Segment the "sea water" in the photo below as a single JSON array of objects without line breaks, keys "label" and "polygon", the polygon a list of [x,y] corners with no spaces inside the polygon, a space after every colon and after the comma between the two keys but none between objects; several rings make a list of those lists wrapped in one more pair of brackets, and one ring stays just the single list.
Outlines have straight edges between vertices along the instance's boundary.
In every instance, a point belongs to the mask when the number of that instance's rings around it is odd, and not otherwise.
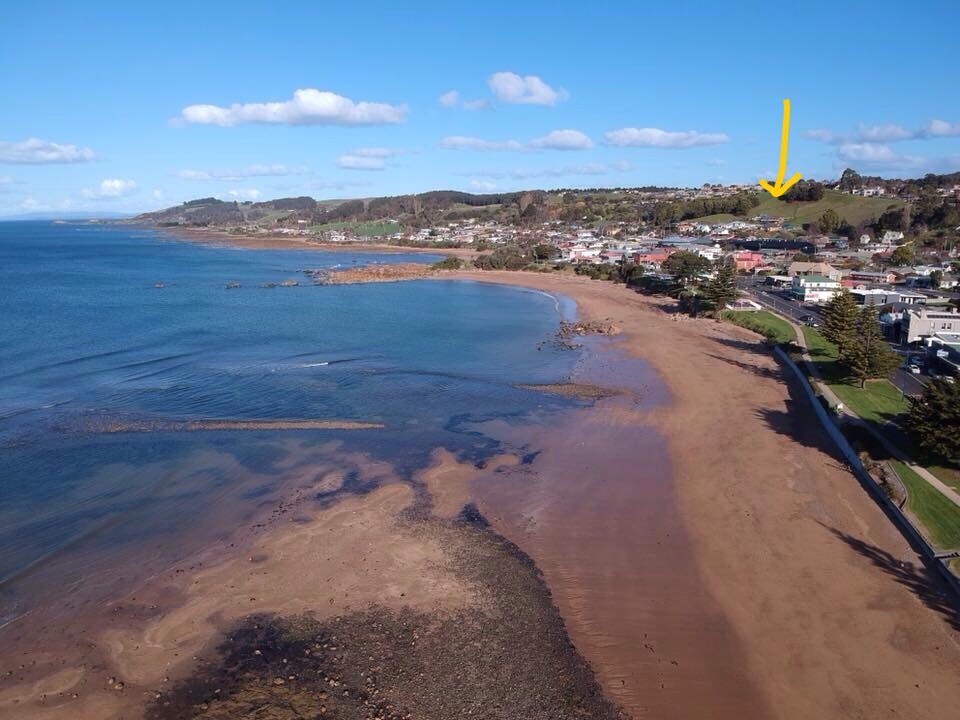
[{"label": "sea water", "polygon": [[[438,445],[477,459],[495,450],[497,443],[476,428],[496,418],[514,422],[573,402],[517,386],[564,380],[578,355],[552,341],[559,322],[574,311],[568,300],[533,291],[476,282],[436,280],[347,285],[314,285],[303,270],[354,266],[374,262],[429,261],[438,259],[419,255],[248,249],[183,241],[157,230],[116,225],[0,222],[0,617],[25,610],[26,577],[46,572],[45,582],[83,583],[82,558],[109,569],[113,555],[162,557],[184,537],[227,537],[241,507],[274,490],[296,467],[307,467],[331,447],[386,461],[402,475],[425,465]],[[101,432],[144,421],[288,419],[360,421],[384,426],[365,430],[258,430],[179,432]]]}]

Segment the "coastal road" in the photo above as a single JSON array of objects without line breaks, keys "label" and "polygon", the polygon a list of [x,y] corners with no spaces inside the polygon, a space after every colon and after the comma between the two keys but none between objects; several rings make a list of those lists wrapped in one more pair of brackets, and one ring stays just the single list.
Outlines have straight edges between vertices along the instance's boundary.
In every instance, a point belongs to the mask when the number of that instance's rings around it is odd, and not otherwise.
[{"label": "coastal road", "polygon": [[[809,321],[822,325],[822,317],[817,309],[788,298],[785,294],[769,288],[755,278],[742,278],[739,286],[742,291],[748,294],[751,299],[797,323],[805,323]],[[891,383],[905,395],[916,396],[923,392],[926,382],[922,375],[913,375],[906,368],[901,366],[890,377]],[[904,363],[911,353],[903,350],[892,344],[889,346],[904,357]]]},{"label": "coastal road", "polygon": [[804,322],[804,318],[811,317],[815,323],[821,323],[822,319],[818,311],[795,300],[789,299],[787,295],[755,281],[751,278],[739,285],[740,289],[748,294],[752,299],[797,322]]}]

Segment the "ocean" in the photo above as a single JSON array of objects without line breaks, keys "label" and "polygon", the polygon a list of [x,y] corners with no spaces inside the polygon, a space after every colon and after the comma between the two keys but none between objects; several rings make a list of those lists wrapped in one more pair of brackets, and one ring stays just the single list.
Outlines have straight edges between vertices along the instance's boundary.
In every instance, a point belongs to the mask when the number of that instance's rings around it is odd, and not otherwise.
[{"label": "ocean", "polygon": [[[540,292],[476,282],[433,280],[357,285],[313,285],[303,270],[383,262],[433,261],[425,255],[247,249],[183,241],[161,231],[117,225],[9,222],[0,225],[0,625],[24,612],[56,588],[82,594],[97,577],[100,589],[124,584],[221,539],[304,477],[319,459],[334,455],[382,463],[401,478],[428,464],[432,449],[441,446],[478,461],[498,450],[499,441],[482,430],[493,420],[522,424],[578,402],[517,386],[559,382],[571,374],[581,354],[553,342],[560,320],[573,316],[572,302]],[[303,429],[183,430],[183,423],[213,421],[328,420],[379,424],[373,429]],[[377,473],[354,477],[357,492]]]}]

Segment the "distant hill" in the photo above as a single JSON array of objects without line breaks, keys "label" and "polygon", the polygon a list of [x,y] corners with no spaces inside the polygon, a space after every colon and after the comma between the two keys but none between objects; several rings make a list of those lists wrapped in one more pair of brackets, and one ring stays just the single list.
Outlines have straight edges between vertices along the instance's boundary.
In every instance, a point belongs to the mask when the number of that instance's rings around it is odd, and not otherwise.
[{"label": "distant hill", "polygon": [[518,192],[495,194],[474,194],[456,191],[433,191],[414,195],[319,201],[306,197],[285,198],[261,202],[224,201],[211,197],[194,200],[169,208],[136,216],[130,221],[160,226],[225,227],[248,225],[295,226],[303,224],[318,226],[347,222],[368,222],[392,219],[406,226],[421,227],[441,222],[469,218],[489,218],[510,222],[525,217],[536,219],[545,215],[547,204],[547,193],[542,191]]},{"label": "distant hill", "polygon": [[[815,222],[829,209],[836,211],[841,218],[850,224],[856,226],[877,218],[888,210],[906,207],[909,203],[895,197],[864,197],[827,189],[820,200],[809,202],[785,202],[766,193],[760,193],[760,202],[750,213],[757,215],[764,214],[783,218],[791,224],[799,226],[805,223]],[[720,222],[734,219],[734,215],[722,214],[698,218],[706,222]]]}]

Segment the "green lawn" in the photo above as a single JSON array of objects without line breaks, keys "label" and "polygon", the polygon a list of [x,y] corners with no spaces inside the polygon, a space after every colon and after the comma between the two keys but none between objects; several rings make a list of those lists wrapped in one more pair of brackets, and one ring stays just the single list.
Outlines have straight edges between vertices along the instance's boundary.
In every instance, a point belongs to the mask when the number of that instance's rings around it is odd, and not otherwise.
[{"label": "green lawn", "polygon": [[851,195],[832,190],[826,190],[821,200],[810,202],[787,203],[762,192],[761,204],[750,212],[782,217],[789,222],[798,225],[807,222],[816,222],[827,209],[833,209],[843,218],[854,225],[879,217],[891,206],[898,208],[905,207],[906,203],[900,199],[882,198],[869,198]]},{"label": "green lawn", "polygon": [[949,549],[960,548],[960,508],[950,501],[913,471],[899,461],[891,461],[892,466],[905,485],[908,494],[907,507],[924,527],[931,541],[941,549]]},{"label": "green lawn", "polygon": [[828,386],[846,406],[862,418],[882,425],[908,409],[909,403],[895,386],[887,380],[876,380],[868,381],[863,389],[855,382],[847,382],[844,371],[837,361],[837,349],[814,328],[803,325],[802,330],[811,356]]},{"label": "green lawn", "polygon": [[[765,214],[777,217],[783,217],[787,222],[798,226],[804,223],[817,221],[827,209],[833,209],[843,218],[854,225],[879,217],[891,206],[898,208],[907,206],[905,201],[893,198],[868,198],[851,195],[832,190],[826,190],[821,201],[789,203],[773,197],[765,192],[760,192],[761,204],[749,211],[750,216]],[[707,222],[723,222],[734,218],[730,215],[722,214],[699,218]]]},{"label": "green lawn", "polygon": [[726,311],[721,315],[724,319],[740,326],[754,331],[777,343],[787,343],[795,340],[795,333],[790,324],[782,318],[768,311],[761,310],[759,311]]},{"label": "green lawn", "polygon": [[395,222],[381,221],[341,221],[310,226],[310,232],[334,231],[338,230],[345,231],[351,231],[356,235],[369,237],[387,235],[395,233],[401,230],[401,225]]}]

